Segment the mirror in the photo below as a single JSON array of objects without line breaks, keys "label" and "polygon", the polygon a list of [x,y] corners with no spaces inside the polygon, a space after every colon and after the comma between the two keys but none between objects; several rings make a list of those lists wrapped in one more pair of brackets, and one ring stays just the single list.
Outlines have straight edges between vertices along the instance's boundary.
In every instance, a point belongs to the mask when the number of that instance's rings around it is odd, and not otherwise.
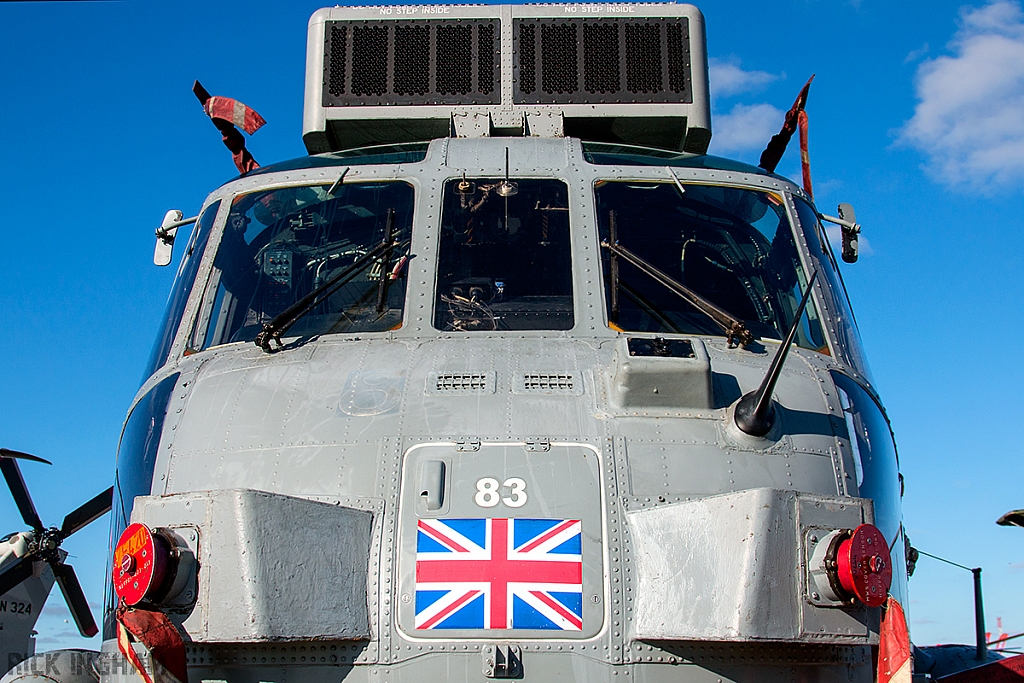
[{"label": "mirror", "polygon": [[156,231],[156,244],[154,254],[154,264],[158,266],[165,266],[169,264],[172,258],[173,246],[177,231],[181,226],[193,224],[198,220],[198,216],[185,219],[181,211],[177,210],[170,210],[165,215],[160,227]]},{"label": "mirror", "polygon": [[842,221],[841,225],[842,237],[842,258],[845,263],[854,263],[858,260],[859,252],[858,236],[860,231],[860,226],[856,221],[856,217],[853,207],[848,203],[840,203],[838,207],[839,216]]}]

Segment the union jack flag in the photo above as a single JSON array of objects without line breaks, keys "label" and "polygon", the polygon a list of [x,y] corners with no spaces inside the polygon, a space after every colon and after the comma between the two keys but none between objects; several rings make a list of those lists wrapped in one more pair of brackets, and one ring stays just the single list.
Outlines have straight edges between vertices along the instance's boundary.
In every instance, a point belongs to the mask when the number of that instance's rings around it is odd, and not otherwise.
[{"label": "union jack flag", "polygon": [[582,631],[582,536],[580,520],[486,518],[482,519],[422,519],[418,523],[416,567],[415,629],[532,629]]}]

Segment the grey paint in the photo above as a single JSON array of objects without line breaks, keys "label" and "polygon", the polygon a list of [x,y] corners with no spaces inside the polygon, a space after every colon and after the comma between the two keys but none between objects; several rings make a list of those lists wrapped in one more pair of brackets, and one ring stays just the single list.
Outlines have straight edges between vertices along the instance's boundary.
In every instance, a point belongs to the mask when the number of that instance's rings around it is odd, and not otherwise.
[{"label": "grey paint", "polygon": [[318,502],[248,490],[196,491],[173,496],[137,498],[132,519],[153,528],[167,527],[186,540],[199,559],[199,593],[181,626],[193,642],[248,642],[343,639],[364,640],[370,637],[366,598],[369,551],[372,514],[367,512]]},{"label": "grey paint", "polygon": [[[865,501],[806,496],[789,491],[760,488],[627,513],[637,559],[637,603],[632,627],[636,639],[648,641],[764,640],[801,642],[808,636],[823,642],[862,642],[869,634],[869,609],[838,606],[805,608],[805,603],[811,599],[811,588],[793,568],[801,564],[805,533],[801,533],[806,523],[834,528],[862,524],[861,506]],[[870,635],[870,642],[877,642],[877,633]],[[804,622],[809,620],[814,629],[806,629]],[[814,510],[803,520],[806,509]]]}]

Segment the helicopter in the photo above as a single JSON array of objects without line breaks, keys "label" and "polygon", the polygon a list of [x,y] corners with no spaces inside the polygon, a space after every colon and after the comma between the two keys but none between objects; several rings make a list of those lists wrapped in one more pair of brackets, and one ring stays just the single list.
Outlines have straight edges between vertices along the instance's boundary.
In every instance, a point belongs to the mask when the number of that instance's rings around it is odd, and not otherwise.
[{"label": "helicopter", "polygon": [[170,211],[157,233],[155,263],[168,265],[178,229],[193,224],[148,369],[123,427],[110,499],[113,518],[102,649],[78,656],[103,680],[419,680],[425,677],[608,680],[631,675],[653,680],[874,680],[885,618],[908,600],[898,463],[892,432],[870,373],[823,221],[843,228],[843,260],[856,261],[859,225],[849,204],[834,218],[818,212],[807,190],[766,168],[708,156],[711,122],[703,16],[689,4],[337,7],[314,13],[309,28],[303,138],[309,157],[258,167],[229,128],[259,125],[246,107],[196,91],[238,160],[242,175],[214,191],[193,219]]}]

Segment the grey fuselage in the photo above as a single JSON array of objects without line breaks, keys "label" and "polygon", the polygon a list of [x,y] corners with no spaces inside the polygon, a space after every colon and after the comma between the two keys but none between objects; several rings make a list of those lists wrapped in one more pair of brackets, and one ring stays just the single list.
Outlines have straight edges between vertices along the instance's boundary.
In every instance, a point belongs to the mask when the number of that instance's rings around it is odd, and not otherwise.
[{"label": "grey fuselage", "polygon": [[[407,287],[401,325],[387,331],[284,338],[285,348],[270,354],[249,341],[190,348],[233,196],[270,188],[334,183],[342,167],[310,164],[235,179],[216,191],[203,207],[222,199],[205,250],[186,257],[199,260],[194,285],[184,291],[180,324],[173,324],[129,415],[118,456],[112,539],[132,521],[175,530],[197,552],[198,581],[169,611],[186,635],[191,681],[478,681],[503,675],[502,659],[511,652],[525,681],[873,680],[871,648],[878,643],[878,609],[831,603],[814,588],[809,566],[814,543],[828,531],[873,521],[893,546],[893,595],[907,605],[895,456],[891,441],[869,454],[852,446],[838,380],[877,401],[829,247],[808,245],[822,234],[818,225],[798,225],[795,242],[806,272],[819,271],[812,299],[828,343],[819,351],[793,347],[775,392],[776,425],[763,439],[738,431],[731,413],[736,400],[759,385],[780,342],[765,338],[747,348],[730,348],[724,335],[624,333],[610,326],[594,189],[600,181],[674,182],[664,165],[597,164],[586,161],[578,138],[435,139],[422,162],[346,166],[345,185],[397,179],[412,185],[414,200],[409,261],[393,287]],[[557,178],[568,185],[574,323],[566,330],[438,330],[433,323],[443,187],[454,178],[502,178],[508,147],[512,179]],[[444,520],[572,520],[581,528],[582,619],[570,629],[424,627],[417,585],[417,528]],[[797,224],[794,197],[808,199],[801,189],[777,175],[718,167],[710,157],[706,166],[674,167],[679,182],[770,190]],[[631,357],[627,338],[690,340],[694,357]],[[116,654],[109,586],[103,650]],[[859,483],[887,502],[860,497]]]}]

